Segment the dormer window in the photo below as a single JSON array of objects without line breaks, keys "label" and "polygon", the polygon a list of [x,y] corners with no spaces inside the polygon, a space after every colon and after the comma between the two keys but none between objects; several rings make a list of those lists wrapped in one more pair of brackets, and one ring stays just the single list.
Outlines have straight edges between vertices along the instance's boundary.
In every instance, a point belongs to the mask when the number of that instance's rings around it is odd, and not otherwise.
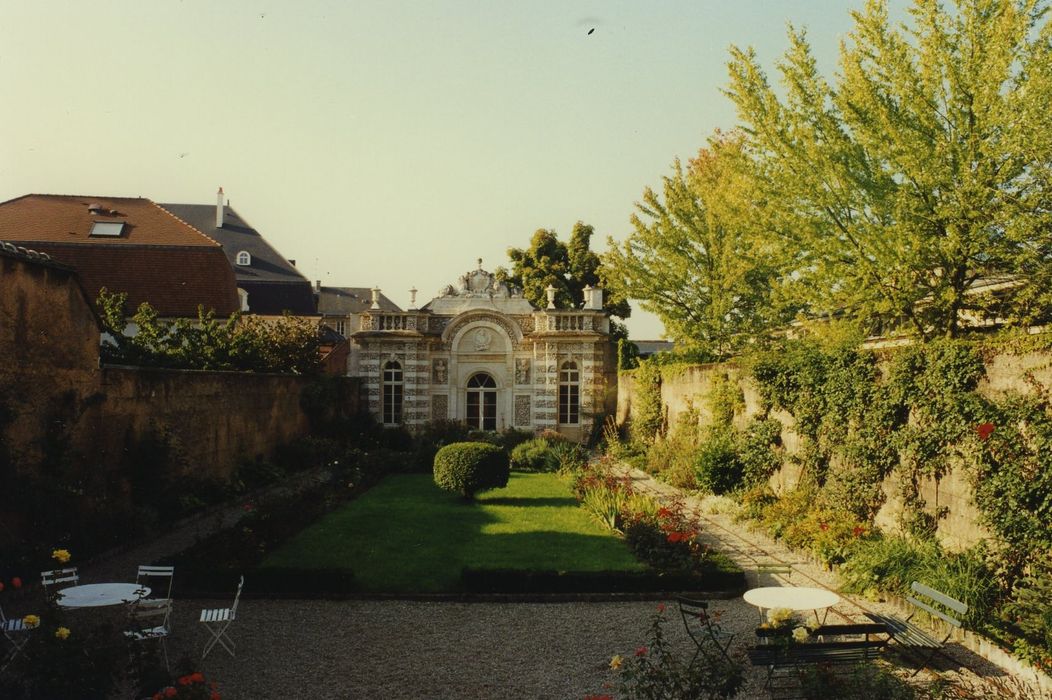
[{"label": "dormer window", "polygon": [[124,226],[124,222],[94,222],[89,235],[91,237],[120,237]]},{"label": "dormer window", "polygon": [[236,264],[240,266],[251,266],[251,256],[249,252],[245,251],[241,251],[237,253],[236,260]]}]

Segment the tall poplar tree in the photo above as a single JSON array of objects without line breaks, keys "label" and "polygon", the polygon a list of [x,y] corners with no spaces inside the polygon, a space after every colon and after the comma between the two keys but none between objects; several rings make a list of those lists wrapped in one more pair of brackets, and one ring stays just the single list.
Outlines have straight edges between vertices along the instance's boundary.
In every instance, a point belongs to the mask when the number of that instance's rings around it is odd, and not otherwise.
[{"label": "tall poplar tree", "polygon": [[908,25],[891,24],[885,0],[870,0],[854,15],[855,27],[841,47],[839,72],[833,85],[820,75],[804,32],[789,28],[790,48],[777,65],[783,89],[780,95],[771,87],[752,50],[732,49],[730,95],[737,105],[766,200],[777,204],[768,220],[771,233],[782,241],[793,273],[787,278],[813,313],[847,312],[872,330],[906,326],[924,338],[958,335],[967,311],[988,312],[991,298],[968,292],[984,282],[999,282],[1012,303],[997,310],[1032,322],[1049,307],[1052,254],[1052,36],[1042,0],[961,0],[948,9],[936,0],[915,0]]},{"label": "tall poplar tree", "polygon": [[626,297],[639,300],[641,307],[658,315],[668,334],[680,347],[703,351],[718,360],[726,357],[774,323],[786,320],[772,294],[772,284],[777,275],[777,261],[762,230],[764,204],[755,198],[749,164],[743,157],[741,134],[716,134],[686,167],[677,159],[670,175],[664,177],[661,194],[647,187],[631,219],[634,230],[621,245],[608,238],[608,251],[603,257],[611,287]]}]

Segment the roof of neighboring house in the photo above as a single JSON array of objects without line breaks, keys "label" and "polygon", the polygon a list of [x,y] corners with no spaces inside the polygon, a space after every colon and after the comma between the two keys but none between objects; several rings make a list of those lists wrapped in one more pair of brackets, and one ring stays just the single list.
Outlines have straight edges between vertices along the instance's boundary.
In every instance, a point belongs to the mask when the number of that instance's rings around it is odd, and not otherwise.
[{"label": "roof of neighboring house", "polygon": [[[148,199],[83,196],[30,194],[0,204],[0,238],[46,253],[54,260],[76,270],[87,295],[94,300],[102,288],[128,294],[127,311],[133,311],[143,302],[148,302],[163,317],[196,316],[198,304],[226,316],[239,308],[234,275],[219,243]],[[118,235],[91,235],[95,223],[122,224]]]},{"label": "roof of neighboring house", "polygon": [[[317,312],[326,315],[336,315],[341,316],[369,311],[371,305],[372,293],[370,288],[342,287],[333,287],[321,286],[317,293]],[[378,301],[381,310],[395,312],[403,311],[381,292]]]},{"label": "roof of neighboring house", "polygon": [[[263,314],[274,314],[286,311],[303,315],[315,313],[313,294],[310,282],[282,255],[273,247],[228,204],[223,207],[223,227],[216,227],[216,205],[163,203],[159,205],[220,243],[234,271],[239,286],[249,293],[249,312]],[[237,265],[237,254],[243,251],[250,254],[250,265]],[[272,285],[288,284],[289,288],[264,289],[263,284]]]},{"label": "roof of neighboring house", "polygon": [[662,351],[671,351],[675,345],[672,341],[660,340],[633,340],[629,341],[635,344],[639,355],[647,357]]}]

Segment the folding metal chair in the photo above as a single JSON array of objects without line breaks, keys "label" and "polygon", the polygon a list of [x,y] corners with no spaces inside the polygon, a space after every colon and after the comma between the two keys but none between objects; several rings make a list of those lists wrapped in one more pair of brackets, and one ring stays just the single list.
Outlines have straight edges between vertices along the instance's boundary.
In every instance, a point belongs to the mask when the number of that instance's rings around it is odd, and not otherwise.
[{"label": "folding metal chair", "polygon": [[125,637],[137,642],[146,642],[152,640],[159,640],[165,661],[166,669],[170,670],[166,641],[171,633],[170,619],[172,610],[172,601],[169,597],[165,599],[142,599],[132,602],[129,607],[129,618],[132,628],[124,632]]},{"label": "folding metal chair", "polygon": [[40,572],[46,598],[50,601],[58,591],[48,590],[53,586],[70,583],[74,586],[79,584],[79,575],[76,567],[59,569]]},{"label": "folding metal chair", "polygon": [[710,655],[715,652],[722,656],[729,661],[727,652],[734,635],[730,633],[723,632],[719,625],[713,621],[712,617],[708,610],[709,602],[678,596],[677,601],[680,612],[686,631],[697,648],[687,668],[692,667],[700,655],[704,655],[711,660]]},{"label": "folding metal chair", "polygon": [[23,648],[28,641],[29,635],[34,628],[26,625],[22,618],[8,619],[0,606],[0,630],[6,640],[10,643],[11,647],[5,654],[0,665],[0,673],[2,673],[18,655],[24,653]]},{"label": "folding metal chair", "polygon": [[[170,599],[174,576],[174,566],[165,566],[139,565],[137,572],[136,583],[141,586],[148,586],[153,590],[150,599]],[[167,581],[161,581],[161,587],[157,586],[153,580],[167,579]],[[164,595],[160,595],[160,588],[164,588]]]},{"label": "folding metal chair", "polygon": [[241,576],[232,606],[228,608],[210,609],[202,609],[199,622],[203,623],[213,637],[205,645],[201,659],[206,657],[213,647],[218,643],[222,645],[232,657],[235,656],[235,645],[232,639],[228,636],[227,631],[236,618],[237,609],[244,582],[244,576]]}]

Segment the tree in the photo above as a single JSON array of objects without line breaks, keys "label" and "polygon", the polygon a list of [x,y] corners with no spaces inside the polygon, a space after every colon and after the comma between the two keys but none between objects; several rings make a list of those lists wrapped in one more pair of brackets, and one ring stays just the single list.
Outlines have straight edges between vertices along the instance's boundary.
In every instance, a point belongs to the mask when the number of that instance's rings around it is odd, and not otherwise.
[{"label": "tree", "polygon": [[[496,272],[500,278],[523,289],[524,297],[539,309],[548,305],[546,290],[549,285],[556,288],[555,303],[557,308],[580,308],[583,304],[585,286],[605,287],[601,258],[590,249],[590,241],[594,231],[593,227],[578,221],[574,226],[568,243],[559,242],[556,231],[541,228],[533,234],[528,249],[508,248],[508,255],[512,263],[512,271],[501,268]],[[613,316],[623,319],[630,317],[631,309],[626,299],[604,288],[604,309]]]},{"label": "tree", "polygon": [[739,134],[726,135],[718,132],[685,168],[677,158],[671,175],[664,178],[661,195],[647,187],[632,219],[634,230],[620,247],[610,238],[604,259],[612,289],[624,296],[639,300],[643,308],[659,316],[669,336],[682,346],[700,350],[717,359],[723,359],[749,339],[772,324],[780,314],[770,292],[776,268],[757,226],[762,206],[751,199],[751,186]]},{"label": "tree", "polygon": [[788,281],[813,314],[846,312],[872,331],[905,324],[923,338],[958,335],[964,313],[987,311],[992,300],[969,292],[979,281],[1001,278],[1010,291],[1010,311],[1023,322],[1047,310],[1052,269],[1052,204],[1049,185],[1052,150],[1052,37],[1042,0],[961,0],[949,11],[936,0],[916,0],[910,10],[911,26],[890,24],[885,0],[869,0],[862,11],[853,13],[855,26],[840,51],[840,70],[834,86],[820,76],[804,32],[789,28],[790,47],[778,65],[785,97],[772,90],[752,50],[732,49],[730,96],[736,103],[765,200],[779,204],[769,219],[771,234],[781,240],[793,264]]}]

